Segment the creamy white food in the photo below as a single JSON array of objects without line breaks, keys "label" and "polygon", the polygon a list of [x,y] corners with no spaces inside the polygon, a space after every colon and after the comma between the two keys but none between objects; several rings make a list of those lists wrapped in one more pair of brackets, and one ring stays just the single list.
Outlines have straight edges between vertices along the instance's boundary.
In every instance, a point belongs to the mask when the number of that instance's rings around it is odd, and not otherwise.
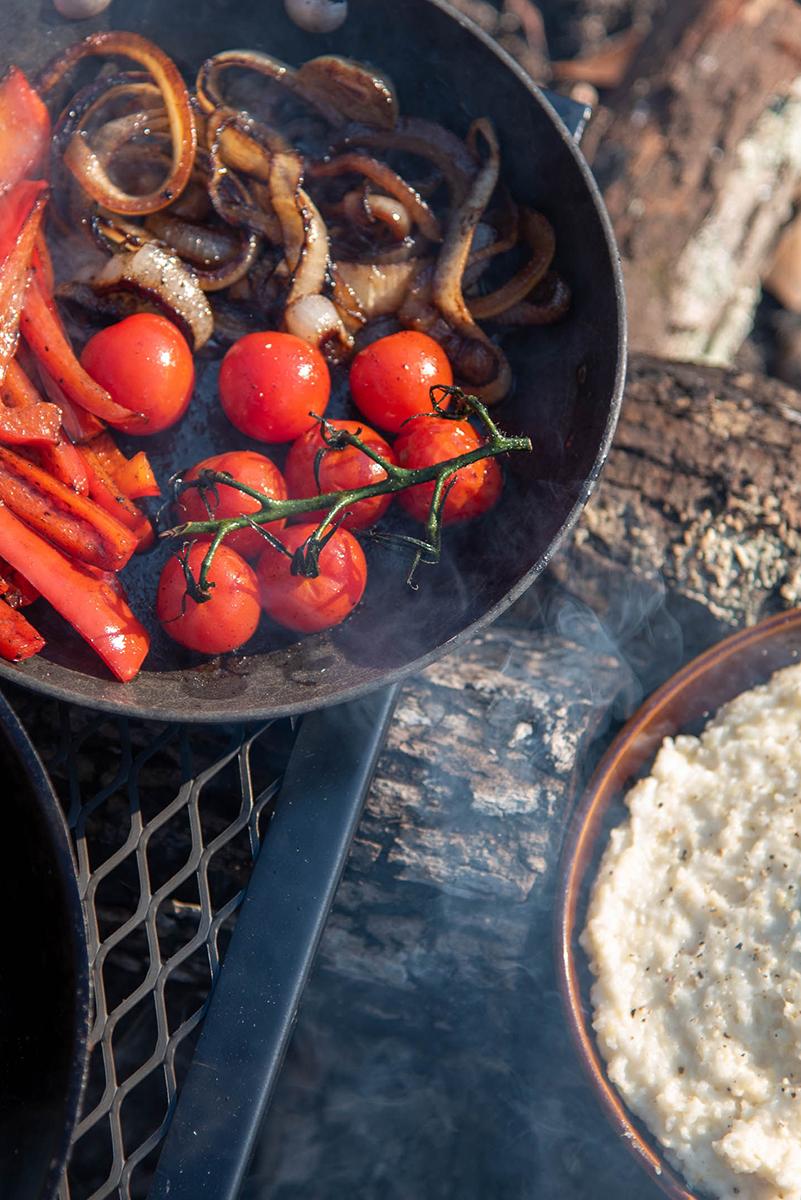
[{"label": "creamy white food", "polygon": [[592,990],[593,1023],[609,1075],[627,1104],[664,1146],[667,1158],[700,1193],[732,1200],[801,1200],[801,665],[777,673],[768,684],[742,694],[718,713],[699,737],[682,736],[664,741],[649,776],[634,787],[626,799],[631,815],[612,834],[598,871],[581,942],[596,977]]}]

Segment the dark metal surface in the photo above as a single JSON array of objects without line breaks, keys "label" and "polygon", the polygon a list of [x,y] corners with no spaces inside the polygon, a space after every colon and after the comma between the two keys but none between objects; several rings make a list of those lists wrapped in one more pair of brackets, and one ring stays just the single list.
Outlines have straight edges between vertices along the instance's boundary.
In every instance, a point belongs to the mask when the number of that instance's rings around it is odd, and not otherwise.
[{"label": "dark metal surface", "polygon": [[0,840],[0,903],[5,914],[4,951],[0,968],[0,1196],[17,1200],[47,1200],[54,1195],[77,1117],[86,1064],[89,986],[85,932],[69,839],[62,813],[40,760],[12,709],[0,694],[0,777],[2,781],[3,834]]},{"label": "dark metal surface", "polygon": [[[74,24],[56,19],[49,4],[6,0],[0,20],[7,55],[31,70],[80,34],[102,26],[131,27],[158,40],[190,77],[204,56],[232,46],[252,46],[293,62],[329,51],[371,61],[393,76],[404,112],[432,117],[463,133],[474,116],[490,115],[500,132],[505,179],[516,197],[543,210],[557,229],[557,263],[574,291],[570,316],[557,326],[516,332],[505,342],[517,381],[515,393],[496,412],[506,430],[531,434],[537,451],[531,456],[512,456],[502,503],[485,520],[447,533],[443,564],[426,571],[418,593],[403,586],[404,563],[383,548],[369,548],[370,578],[365,602],[348,623],[333,632],[296,641],[266,623],[244,655],[221,662],[198,662],[156,630],[148,666],[134,683],[124,686],[109,681],[95,657],[54,618],[47,619],[48,649],[20,668],[2,664],[0,672],[43,692],[110,711],[175,720],[214,721],[297,713],[355,696],[414,671],[495,617],[535,579],[580,511],[601,468],[614,429],[622,391],[625,343],[622,286],[613,237],[595,185],[568,133],[526,75],[503,51],[440,0],[406,0],[399,4],[351,0],[349,19],[338,33],[313,39],[289,23],[280,0],[247,5],[238,0],[114,2],[99,21]],[[244,444],[222,417],[215,397],[216,362],[203,362],[194,407],[177,429],[147,442],[160,478],[224,447]],[[128,567],[125,577],[135,608],[148,621],[164,548]],[[329,415],[348,411],[341,379]]]},{"label": "dark metal surface", "polygon": [[361,812],[396,699],[396,689],[390,688],[348,704],[323,710],[304,718],[269,832],[269,848],[256,864],[248,888],[247,899],[186,1080],[149,1200],[236,1200],[295,1022],[300,1001]]}]

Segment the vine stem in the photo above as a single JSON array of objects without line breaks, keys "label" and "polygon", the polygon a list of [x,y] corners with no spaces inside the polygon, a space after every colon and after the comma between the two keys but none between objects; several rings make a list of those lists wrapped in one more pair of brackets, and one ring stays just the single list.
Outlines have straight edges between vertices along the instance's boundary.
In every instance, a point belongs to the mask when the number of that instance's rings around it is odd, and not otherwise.
[{"label": "vine stem", "polygon": [[[256,529],[272,545],[292,558],[292,573],[315,577],[319,572],[319,554],[332,530],[351,508],[360,501],[378,496],[395,494],[413,486],[433,482],[435,486],[426,526],[426,540],[401,537],[396,539],[416,547],[414,561],[409,577],[410,584],[420,562],[434,563],[439,560],[442,511],[453,475],[460,469],[479,461],[512,452],[531,451],[532,443],[528,437],[508,436],[500,430],[478,398],[464,393],[460,389],[435,385],[430,390],[433,411],[411,419],[462,419],[468,413],[474,414],[485,426],[488,436],[485,443],[471,451],[426,467],[411,469],[392,463],[364,444],[359,435],[338,429],[324,418],[318,417],[326,453],[334,453],[348,446],[355,446],[385,470],[385,478],[359,488],[324,493],[304,498],[279,500],[264,494],[224,472],[203,470],[195,480],[174,481],[174,500],[187,490],[196,489],[203,495],[221,485],[233,488],[258,502],[259,509],[243,516],[190,521],[164,531],[159,536],[164,539],[212,538],[197,580],[196,599],[210,599],[212,583],[207,576],[217,549],[229,535],[243,528]],[[326,515],[301,548],[292,556],[266,527],[274,522],[322,510]],[[448,397],[456,399],[454,411],[444,409],[443,400]],[[378,535],[381,540],[392,540],[394,535]]]}]

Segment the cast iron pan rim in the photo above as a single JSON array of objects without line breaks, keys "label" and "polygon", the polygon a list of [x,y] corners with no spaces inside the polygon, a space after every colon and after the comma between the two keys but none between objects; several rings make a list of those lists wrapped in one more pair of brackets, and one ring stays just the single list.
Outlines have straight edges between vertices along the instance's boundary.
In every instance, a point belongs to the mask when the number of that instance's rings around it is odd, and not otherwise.
[{"label": "cast iron pan rim", "polygon": [[189,724],[210,724],[261,721],[290,716],[298,716],[313,709],[326,708],[358,698],[417,673],[475,635],[494,621],[526,591],[548,564],[576,523],[593,490],[608,455],[620,413],[626,376],[627,336],[625,293],[619,255],[610,219],[595,179],[569,132],[539,88],[513,58],[474,22],[444,0],[427,0],[482,43],[521,84],[546,115],[578,169],[595,208],[609,256],[618,316],[617,359],[614,386],[603,436],[595,459],[577,500],[554,539],[531,569],[491,608],[449,640],[403,666],[377,673],[376,678],[333,693],[310,706],[302,701],[286,705],[263,704],[240,709],[234,703],[192,712],[171,708],[146,707],[124,699],[125,685],[120,684],[120,700],[77,699],[71,689],[39,679],[28,679],[24,673],[0,660],[0,676],[40,694],[116,715]]},{"label": "cast iron pan rim", "polygon": [[66,897],[66,913],[74,945],[73,963],[75,970],[75,1056],[71,1070],[64,1114],[64,1125],[45,1185],[41,1200],[49,1200],[54,1196],[67,1159],[73,1131],[77,1122],[88,1072],[88,1052],[90,981],[84,914],[78,888],[74,855],[66,822],[47,773],[38,754],[22,724],[4,696],[0,691],[0,724],[29,781],[38,805],[38,811],[45,823],[54,852],[62,889]]}]

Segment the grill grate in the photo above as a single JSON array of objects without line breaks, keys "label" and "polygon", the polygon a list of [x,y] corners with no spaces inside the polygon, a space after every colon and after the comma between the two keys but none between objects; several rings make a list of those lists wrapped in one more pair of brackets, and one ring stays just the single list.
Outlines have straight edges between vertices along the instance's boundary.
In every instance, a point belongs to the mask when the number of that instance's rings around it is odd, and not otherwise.
[{"label": "grill grate", "polygon": [[106,716],[20,694],[12,697],[38,748],[63,803],[73,837],[88,926],[89,954],[94,996],[87,1089],[68,1170],[59,1190],[60,1200],[140,1200],[145,1197],[241,901],[271,813],[294,736],[289,720],[252,728],[167,726]]}]

